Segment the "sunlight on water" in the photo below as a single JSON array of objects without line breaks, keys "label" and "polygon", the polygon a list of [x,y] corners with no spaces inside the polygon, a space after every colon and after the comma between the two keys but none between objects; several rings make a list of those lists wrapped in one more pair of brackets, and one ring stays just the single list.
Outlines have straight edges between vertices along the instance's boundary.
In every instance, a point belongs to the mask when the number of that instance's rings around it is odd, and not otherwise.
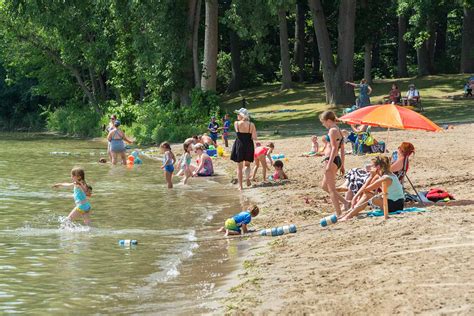
[{"label": "sunlight on water", "polygon": [[[80,313],[150,313],[171,311],[184,313],[205,311],[203,297],[210,297],[218,284],[224,282],[224,276],[235,266],[228,259],[227,242],[218,241],[201,246],[198,240],[209,238],[228,215],[239,210],[238,199],[225,178],[203,179],[192,179],[191,185],[184,186],[177,183],[175,190],[167,190],[158,162],[143,157],[144,165],[131,169],[97,163],[99,157],[106,157],[103,143],[99,142],[44,137],[14,139],[0,136],[0,146],[4,149],[0,154],[0,239],[0,313],[53,313],[57,314]],[[92,226],[85,226],[81,221],[69,222],[67,216],[74,206],[71,189],[52,189],[53,183],[70,181],[69,172],[75,166],[82,166],[86,172],[86,179],[93,188],[92,205]],[[119,246],[120,239],[138,239],[138,245],[126,247]]]}]

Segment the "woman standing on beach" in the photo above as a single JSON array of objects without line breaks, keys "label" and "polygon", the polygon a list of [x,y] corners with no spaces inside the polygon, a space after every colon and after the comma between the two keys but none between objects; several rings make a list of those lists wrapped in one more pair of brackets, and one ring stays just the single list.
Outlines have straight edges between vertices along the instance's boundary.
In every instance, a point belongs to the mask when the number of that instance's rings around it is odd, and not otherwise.
[{"label": "woman standing on beach", "polygon": [[250,163],[254,161],[254,143],[257,139],[257,134],[255,125],[250,122],[250,118],[247,109],[241,108],[240,110],[236,111],[238,120],[234,124],[235,130],[237,134],[237,137],[233,145],[231,155],[231,160],[237,163],[237,175],[240,192],[243,189],[243,168],[245,164],[245,173],[247,186],[251,186],[250,177]]},{"label": "woman standing on beach", "polygon": [[371,94],[372,90],[372,88],[367,83],[366,79],[362,79],[359,84],[357,84],[353,82],[346,81],[345,83],[359,89],[358,107],[361,108],[370,105],[370,99],[369,95]]},{"label": "woman standing on beach", "polygon": [[324,156],[325,154],[324,163],[324,174],[322,182],[322,189],[329,193],[332,202],[337,216],[341,215],[340,203],[343,203],[344,207],[348,209],[349,203],[336,191],[336,176],[338,169],[344,176],[344,161],[345,157],[344,146],[344,138],[341,131],[336,124],[336,116],[334,112],[330,111],[325,111],[319,117],[322,124],[324,126],[328,129],[328,134],[324,136],[328,139],[328,144],[325,149]]}]

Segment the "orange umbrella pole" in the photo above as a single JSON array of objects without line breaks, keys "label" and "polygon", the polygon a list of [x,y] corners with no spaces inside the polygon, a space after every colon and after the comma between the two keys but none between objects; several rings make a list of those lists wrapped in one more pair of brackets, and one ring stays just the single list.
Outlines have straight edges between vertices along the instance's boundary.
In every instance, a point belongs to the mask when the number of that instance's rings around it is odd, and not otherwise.
[{"label": "orange umbrella pole", "polygon": [[382,182],[382,188],[383,204],[384,218],[387,219],[388,219],[388,197],[387,199],[388,193],[387,195],[388,191],[387,183],[385,182],[386,181]]}]

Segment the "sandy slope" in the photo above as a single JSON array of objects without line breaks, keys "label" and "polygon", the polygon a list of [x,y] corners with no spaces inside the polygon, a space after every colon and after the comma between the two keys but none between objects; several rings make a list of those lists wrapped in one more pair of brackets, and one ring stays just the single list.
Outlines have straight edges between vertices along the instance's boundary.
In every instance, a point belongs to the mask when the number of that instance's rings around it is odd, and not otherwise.
[{"label": "sandy slope", "polygon": [[[430,314],[474,314],[474,168],[473,159],[474,147],[473,124],[466,124],[438,133],[411,131],[391,131],[389,149],[395,149],[402,140],[410,141],[416,146],[416,156],[412,159],[409,175],[419,190],[435,187],[445,188],[458,199],[445,206],[431,206],[428,213],[392,216],[387,222],[380,218],[365,218],[337,224],[325,229],[318,226],[320,218],[332,212],[329,199],[319,186],[322,177],[321,158],[304,158],[298,156],[310,149],[309,137],[276,140],[276,152],[285,153],[289,159],[285,166],[291,182],[276,186],[261,186],[244,190],[244,195],[262,206],[263,212],[254,221],[259,229],[293,222],[300,227],[298,233],[268,239],[267,246],[249,254],[241,276],[242,283],[233,289],[225,303],[228,311],[239,313],[273,314],[277,312],[297,314],[407,314],[419,313]],[[347,156],[346,169],[362,165],[369,157]],[[375,132],[376,138],[386,139],[386,132]],[[309,204],[305,202],[305,197],[309,198]],[[315,224],[309,227],[301,226]]]}]

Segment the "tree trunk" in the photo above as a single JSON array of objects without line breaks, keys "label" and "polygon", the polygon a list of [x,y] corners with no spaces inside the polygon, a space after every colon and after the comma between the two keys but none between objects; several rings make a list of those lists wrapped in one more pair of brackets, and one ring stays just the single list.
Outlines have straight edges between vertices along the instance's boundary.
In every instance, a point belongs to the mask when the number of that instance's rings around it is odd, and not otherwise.
[{"label": "tree trunk", "polygon": [[421,76],[429,75],[430,74],[429,63],[429,52],[427,46],[427,41],[425,41],[421,46],[421,47],[417,49],[417,53],[418,71],[418,75]]},{"label": "tree trunk", "polygon": [[239,90],[241,85],[241,57],[240,44],[240,40],[236,32],[232,29],[230,29],[229,32],[230,37],[231,59],[232,73],[231,82],[230,82],[226,92],[229,93],[234,92]]},{"label": "tree trunk", "polygon": [[311,57],[312,65],[311,82],[316,82],[319,80],[320,76],[320,58],[317,41],[316,35],[313,28],[311,39]]},{"label": "tree trunk", "polygon": [[204,91],[216,91],[217,67],[218,39],[218,0],[205,0],[205,6],[206,10],[205,19],[206,28],[205,31],[204,50],[203,73],[202,71],[201,86]]},{"label": "tree trunk", "polygon": [[463,27],[462,34],[461,62],[460,73],[474,73],[474,8],[466,8],[465,6],[464,11]]},{"label": "tree trunk", "polygon": [[365,49],[364,56],[364,77],[367,81],[368,85],[372,83],[372,77],[371,73],[372,69],[372,51],[373,45],[370,43],[365,43],[364,48]]},{"label": "tree trunk", "polygon": [[190,94],[190,90],[194,85],[194,72],[192,60],[191,56],[192,52],[193,44],[193,34],[196,6],[197,0],[188,0],[188,9],[187,28],[186,51],[190,58],[186,58],[183,67],[183,78],[181,90],[177,92],[180,104],[185,105],[190,105],[191,101]]},{"label": "tree trunk", "polygon": [[192,42],[193,62],[194,83],[194,87],[199,88],[201,87],[201,74],[199,64],[200,63],[199,56],[199,43],[198,39],[199,35],[200,19],[202,3],[201,0],[197,0],[193,30]]},{"label": "tree trunk", "polygon": [[286,15],[286,11],[281,9],[278,11],[279,25],[280,45],[281,61],[282,79],[281,90],[289,89],[292,87],[292,83],[290,67],[289,52],[288,35]]},{"label": "tree trunk", "polygon": [[302,1],[298,1],[296,8],[295,33],[295,38],[294,55],[295,63],[298,68],[298,82],[302,83],[305,79],[305,21],[306,7]]},{"label": "tree trunk", "polygon": [[436,38],[436,26],[433,20],[430,18],[427,24],[427,28],[429,35],[429,37],[426,43],[427,44],[428,60],[428,68],[429,74],[433,74],[435,73],[434,66],[435,46]]},{"label": "tree trunk", "polygon": [[355,99],[354,90],[349,86],[345,84],[345,81],[352,81],[353,77],[354,34],[355,28],[355,20],[356,0],[342,0],[339,7],[338,30],[337,65],[334,61],[325,17],[320,0],[309,0],[309,5],[312,13],[313,23],[317,37],[317,42],[322,64],[326,95],[326,102],[332,104],[340,105],[349,104],[353,104]]},{"label": "tree trunk", "polygon": [[398,77],[408,77],[407,64],[407,44],[403,37],[407,31],[407,17],[400,15],[398,18],[398,73]]},{"label": "tree trunk", "polygon": [[[434,57],[434,64],[437,72],[445,72],[444,66],[446,65],[446,53],[447,31],[447,18],[448,12],[444,12],[440,16],[437,21],[436,32],[436,37]],[[444,68],[441,68],[437,65],[440,65]]]}]

